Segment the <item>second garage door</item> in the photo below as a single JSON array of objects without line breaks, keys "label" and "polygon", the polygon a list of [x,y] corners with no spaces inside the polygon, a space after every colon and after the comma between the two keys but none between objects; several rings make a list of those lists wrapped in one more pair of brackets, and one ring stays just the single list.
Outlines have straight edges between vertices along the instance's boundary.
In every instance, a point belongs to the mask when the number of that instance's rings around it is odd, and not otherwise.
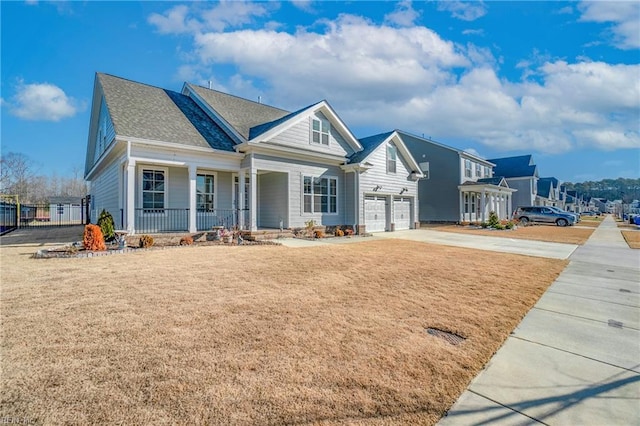
[{"label": "second garage door", "polygon": [[394,216],[395,230],[410,229],[411,221],[411,198],[406,198],[398,197],[394,199]]},{"label": "second garage door", "polygon": [[386,216],[386,202],[384,197],[366,196],[364,201],[365,219],[366,232],[380,232],[386,230],[387,217]]}]

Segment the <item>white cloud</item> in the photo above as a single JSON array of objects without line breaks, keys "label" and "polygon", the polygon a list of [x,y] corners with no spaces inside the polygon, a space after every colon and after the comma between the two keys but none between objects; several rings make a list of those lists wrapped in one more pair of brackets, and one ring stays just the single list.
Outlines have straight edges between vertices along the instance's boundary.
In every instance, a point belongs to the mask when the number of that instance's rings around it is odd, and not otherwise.
[{"label": "white cloud", "polygon": [[636,1],[589,1],[580,3],[578,8],[581,13],[580,21],[587,22],[612,23],[611,32],[613,45],[621,49],[635,49],[640,48],[640,4]]},{"label": "white cloud", "polygon": [[18,117],[29,120],[35,120],[56,121],[73,116],[83,107],[72,98],[67,96],[62,89],[54,85],[46,83],[25,84],[21,82],[18,86],[17,90],[9,106],[11,113]]},{"label": "white cloud", "polygon": [[485,34],[484,30],[482,29],[467,29],[462,31],[462,34],[467,35],[473,35],[484,36]]},{"label": "white cloud", "polygon": [[403,0],[396,5],[395,11],[385,15],[384,19],[386,23],[393,24],[402,27],[409,27],[413,26],[417,18],[419,18],[420,14],[419,12],[413,9],[411,1],[407,0]]},{"label": "white cloud", "polygon": [[487,13],[485,3],[482,1],[465,2],[461,1],[442,1],[438,3],[438,10],[451,12],[451,16],[458,19],[466,21],[473,21],[483,16]]},{"label": "white cloud", "polygon": [[222,1],[213,7],[200,10],[198,4],[193,14],[187,5],[178,5],[168,10],[163,14],[154,13],[149,16],[148,22],[156,27],[160,33],[167,34],[196,33],[209,30],[218,31],[223,31],[228,28],[236,28],[252,22],[255,17],[267,16],[268,12],[267,6],[273,7],[273,4],[253,3],[241,1]]},{"label": "white cloud", "polygon": [[192,18],[187,18],[187,14],[189,13],[189,8],[185,5],[177,5],[167,11],[163,15],[154,13],[149,16],[148,21],[150,24],[155,25],[160,33],[167,34],[177,34],[198,31],[201,25],[198,21]]},{"label": "white cloud", "polygon": [[315,13],[315,11],[312,4],[312,0],[292,0],[292,4],[297,8],[306,12],[311,13]]},{"label": "white cloud", "polygon": [[526,150],[539,153],[561,153],[580,147],[607,149],[638,147],[638,100],[640,96],[640,65],[618,65],[579,59],[574,62],[560,61],[535,51],[529,59],[520,63],[524,76],[521,81],[508,81],[497,74],[498,64],[490,49],[470,44],[463,46],[447,41],[428,28],[419,26],[406,28],[377,24],[358,16],[341,15],[334,20],[320,20],[308,28],[300,28],[293,34],[275,29],[247,29],[222,32],[212,31],[195,33],[192,60],[180,71],[185,75],[203,79],[219,66],[232,67],[234,76],[217,83],[217,88],[229,87],[231,93],[253,99],[258,95],[271,104],[292,110],[327,98],[349,126],[374,128],[378,131],[400,128],[416,134],[426,134],[455,145],[456,141],[477,141],[496,150]]}]

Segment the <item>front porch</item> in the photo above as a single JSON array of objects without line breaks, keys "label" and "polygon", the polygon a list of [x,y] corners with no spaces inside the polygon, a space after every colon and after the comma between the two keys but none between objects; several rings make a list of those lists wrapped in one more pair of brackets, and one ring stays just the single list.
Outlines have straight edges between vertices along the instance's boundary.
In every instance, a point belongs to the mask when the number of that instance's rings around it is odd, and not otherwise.
[{"label": "front porch", "polygon": [[500,220],[510,220],[512,213],[512,195],[516,190],[508,187],[505,180],[502,179],[493,183],[489,183],[480,181],[474,182],[465,182],[465,184],[459,186],[460,206],[460,222],[487,222],[491,212],[495,212]]}]

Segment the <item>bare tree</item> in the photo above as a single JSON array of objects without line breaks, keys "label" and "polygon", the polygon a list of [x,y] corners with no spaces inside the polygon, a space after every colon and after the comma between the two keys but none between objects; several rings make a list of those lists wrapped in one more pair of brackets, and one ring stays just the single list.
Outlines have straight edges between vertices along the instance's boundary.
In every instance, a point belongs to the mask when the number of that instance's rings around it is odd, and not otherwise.
[{"label": "bare tree", "polygon": [[0,157],[0,167],[1,185],[0,190],[3,194],[18,195],[19,199],[24,202],[31,202],[30,186],[30,182],[34,175],[32,161],[24,154],[11,152]]},{"label": "bare tree", "polygon": [[82,176],[80,167],[74,166],[72,170],[73,177],[60,177],[55,171],[49,176],[35,175],[32,161],[24,154],[12,152],[1,156],[0,173],[0,193],[10,195],[17,195],[21,203],[28,203],[47,202],[53,196],[84,197],[88,191],[87,185]]}]

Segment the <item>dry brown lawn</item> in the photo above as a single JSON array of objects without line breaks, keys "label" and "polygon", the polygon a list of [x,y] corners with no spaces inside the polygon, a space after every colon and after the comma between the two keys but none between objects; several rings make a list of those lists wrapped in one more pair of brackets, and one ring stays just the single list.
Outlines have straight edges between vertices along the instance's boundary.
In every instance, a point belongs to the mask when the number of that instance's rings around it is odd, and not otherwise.
[{"label": "dry brown lawn", "polygon": [[[393,240],[298,249],[276,246],[184,247],[86,259],[30,259],[34,247],[0,247],[2,281],[1,416],[27,418],[38,424],[434,424],[447,410],[567,263],[563,261]],[[424,332],[429,326],[457,333],[467,339],[457,347]]]},{"label": "dry brown lawn", "polygon": [[536,225],[520,226],[516,229],[508,230],[499,230],[479,229],[467,226],[451,225],[426,225],[429,229],[446,232],[450,232],[508,238],[575,244],[583,245],[591,235],[596,228],[576,226],[560,227],[553,225]]},{"label": "dry brown lawn", "polygon": [[640,249],[640,231],[636,230],[622,230],[621,232],[625,240],[631,249]]}]

